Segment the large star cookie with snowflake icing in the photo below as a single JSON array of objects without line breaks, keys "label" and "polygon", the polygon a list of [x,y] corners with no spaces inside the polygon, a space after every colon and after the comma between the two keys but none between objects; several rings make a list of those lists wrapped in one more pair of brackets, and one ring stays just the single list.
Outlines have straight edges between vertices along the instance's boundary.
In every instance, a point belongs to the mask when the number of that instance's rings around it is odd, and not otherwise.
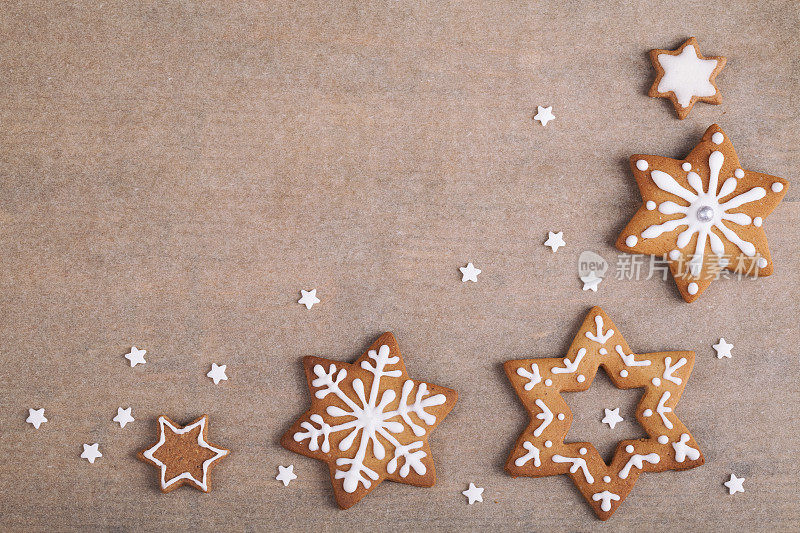
[{"label": "large star cookie with snowflake icing", "polygon": [[763,224],[765,220],[785,195],[788,182],[782,178],[742,169],[730,140],[716,124],[708,128],[701,140],[684,160],[648,155],[633,155],[629,160],[644,202],[618,238],[616,245],[619,250],[631,253],[662,255],[667,262],[683,298],[688,302],[694,301],[710,284],[727,270],[754,277],[771,275],[773,268]]},{"label": "large star cookie with snowflake icing", "polygon": [[[704,459],[696,443],[674,410],[693,368],[695,353],[686,351],[633,354],[620,332],[601,308],[595,306],[589,313],[564,358],[525,359],[508,361],[504,365],[507,376],[529,414],[531,422],[518,439],[504,466],[509,475],[535,477],[568,474],[599,518],[605,521],[613,514],[632,489],[639,475],[646,471],[684,470],[703,465]],[[643,388],[643,393],[636,410],[636,418],[649,436],[645,439],[620,441],[610,464],[606,464],[594,446],[588,442],[564,442],[572,422],[572,414],[560,393],[588,390],[599,368],[603,368],[615,386],[622,389]]]},{"label": "large star cookie with snowflake icing", "polygon": [[384,333],[355,363],[349,364],[316,357],[304,357],[304,365],[312,402],[311,408],[294,423],[281,439],[281,444],[287,449],[325,462],[329,465],[336,501],[344,509],[351,507],[375,488],[384,479],[412,485],[430,487],[435,483],[434,463],[428,443],[428,436],[454,406],[458,394],[453,390],[409,378],[395,338],[391,333]]},{"label": "large star cookie with snowflake icing", "polygon": [[696,102],[700,101],[712,104],[721,104],[722,98],[714,80],[726,63],[726,58],[721,56],[707,57],[700,55],[697,40],[692,36],[677,49],[673,51],[662,49],[651,50],[650,57],[657,74],[656,78],[648,93],[651,97],[669,98],[672,102],[679,119],[684,119],[689,113]]}]

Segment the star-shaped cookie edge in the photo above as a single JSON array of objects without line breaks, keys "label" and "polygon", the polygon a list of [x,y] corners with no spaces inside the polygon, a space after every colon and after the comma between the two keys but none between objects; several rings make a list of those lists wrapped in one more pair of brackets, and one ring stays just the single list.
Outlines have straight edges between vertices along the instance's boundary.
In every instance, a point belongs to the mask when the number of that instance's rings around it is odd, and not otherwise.
[{"label": "star-shaped cookie edge", "polygon": [[[706,131],[701,139],[684,159],[676,159],[660,156],[635,154],[630,157],[630,164],[642,198],[642,203],[617,239],[616,248],[626,253],[664,256],[683,299],[688,303],[696,301],[714,279],[708,275],[712,270],[710,245],[706,243],[704,257],[704,267],[698,278],[675,274],[685,269],[686,257],[683,253],[675,260],[667,254],[675,245],[661,246],[664,235],[677,235],[685,228],[681,227],[673,231],[652,239],[638,238],[645,227],[675,218],[675,215],[663,215],[656,208],[650,209],[646,205],[651,202],[655,204],[665,200],[673,201],[680,198],[659,190],[651,176],[652,170],[661,170],[677,179],[682,187],[689,187],[686,180],[687,172],[681,168],[686,164],[691,165],[691,171],[700,172],[704,188],[708,186],[709,176],[708,161],[711,153],[723,149],[728,153],[723,164],[718,185],[719,191],[727,175],[734,175],[735,170],[742,170],[742,177],[738,179],[736,188],[724,199],[735,196],[754,187],[763,187],[767,195],[760,200],[742,205],[735,209],[751,216],[753,220],[760,218],[761,224],[745,228],[761,245],[752,261],[763,259],[766,263],[755,270],[758,277],[772,275],[773,267],[763,222],[782,200],[786,193],[789,184],[787,180],[771,175],[742,169],[740,162],[730,139],[717,124],[713,124]],[[697,240],[696,234],[682,250],[693,251]],[[739,264],[732,262],[723,269],[734,271]],[[641,159],[648,163],[644,171],[636,166]],[[719,144],[712,140],[717,132],[724,138]],[[627,240],[631,236],[638,236],[632,247]],[[726,244],[726,248],[734,251],[730,255],[735,255],[735,248]],[[696,284],[694,293],[689,290],[690,284]],[[773,188],[774,183],[780,183],[780,191]],[[754,272],[749,263],[744,265],[749,271]]]},{"label": "star-shaped cookie edge", "polygon": [[[691,37],[675,50],[659,49],[652,49],[649,54],[651,62],[657,74],[655,79],[648,92],[648,96],[655,98],[668,98],[672,103],[678,118],[682,120],[689,114],[696,102],[705,102],[711,104],[718,105],[722,103],[722,96],[716,84],[716,77],[724,67],[727,60],[722,56],[704,56],[700,54],[698,42],[695,37]],[[709,77],[709,83],[717,90],[713,96],[692,96],[689,105],[684,107],[680,104],[674,91],[660,92],[658,87],[666,72],[657,57],[662,54],[679,56],[688,45],[693,46],[698,58],[702,60],[716,60],[717,64]]]},{"label": "star-shaped cookie edge", "polygon": [[[457,400],[458,393],[452,389],[410,378],[405,366],[403,357],[396,339],[391,332],[385,332],[357,359],[350,363],[313,356],[303,357],[303,363],[311,404],[310,408],[303,413],[282,436],[280,443],[284,448],[302,455],[325,462],[328,466],[337,504],[343,509],[350,508],[380,485],[386,479],[396,482],[422,487],[432,487],[436,479],[433,455],[428,440],[430,436],[453,408]],[[336,478],[336,459],[353,455],[346,452],[338,456],[338,448],[333,445],[327,454],[320,449],[312,451],[304,444],[294,440],[294,434],[301,430],[301,424],[309,420],[311,415],[321,411],[320,406],[326,403],[324,399],[319,399],[310,392],[320,388],[311,384],[317,377],[312,370],[317,364],[326,365],[335,364],[337,369],[347,369],[348,376],[359,375],[366,384],[372,380],[361,374],[363,361],[370,365],[369,352],[378,350],[383,345],[389,346],[391,354],[400,358],[397,364],[401,373],[400,377],[388,378],[397,381],[397,399],[404,380],[412,380],[417,388],[421,383],[425,383],[431,395],[442,394],[446,397],[446,401],[428,412],[436,412],[434,423],[428,426],[425,435],[419,438],[425,443],[421,449],[426,453],[425,461],[427,470],[424,475],[413,473],[404,478],[399,474],[399,470],[391,474],[380,472],[378,480],[373,480],[369,488],[359,485],[355,492],[348,493],[341,489],[342,481]],[[383,461],[388,462],[390,458],[388,453]]]},{"label": "star-shaped cookie edge", "polygon": [[[645,471],[684,470],[703,465],[704,458],[691,434],[674,411],[691,373],[695,358],[694,352],[679,351],[639,354],[632,354],[628,345],[616,326],[601,308],[595,307],[590,310],[564,358],[540,358],[507,361],[504,366],[507,376],[529,415],[529,424],[518,438],[506,462],[505,469],[511,476],[539,477],[568,474],[600,520],[607,520],[618,508],[632,489],[640,473]],[[591,442],[564,443],[573,419],[571,411],[560,393],[584,391],[588,389],[601,365],[617,389],[645,388],[636,410],[636,418],[649,437],[645,439],[620,441],[610,465],[606,464]],[[634,455],[627,447],[632,446],[634,450],[645,443],[663,450],[657,463],[643,462],[643,468],[630,468],[626,478],[619,474]],[[616,500],[610,501],[608,510],[602,510],[603,501],[593,499],[612,475],[625,480]],[[629,366],[616,351],[617,344],[631,362],[651,361],[665,378],[651,381],[643,366]],[[553,462],[554,455],[587,460],[587,471],[592,472],[593,482],[589,483],[580,467],[570,471],[571,462]],[[677,462],[673,443],[689,444],[698,457]],[[672,428],[660,423],[657,431],[652,431],[646,419],[661,420],[661,413],[668,418]],[[553,367],[567,368],[575,365],[574,372],[552,373]],[[669,437],[665,443],[658,440],[663,434]],[[527,456],[534,459],[516,464]],[[665,392],[669,392],[667,399],[662,401]],[[546,432],[536,430],[543,425]],[[661,410],[660,404],[670,410]],[[682,440],[685,433],[689,440]],[[668,371],[667,364],[674,370]]]},{"label": "star-shaped cookie edge", "polygon": [[[185,426],[181,426],[163,414],[157,418],[159,439],[157,443],[147,449],[140,451],[136,456],[141,460],[158,468],[159,472],[159,488],[164,493],[168,493],[184,485],[189,485],[207,494],[211,489],[210,472],[220,459],[228,455],[230,451],[213,445],[207,440],[208,420],[208,415],[204,414]],[[170,479],[168,484],[164,478],[166,470],[166,465],[152,456],[166,441],[164,434],[167,424],[174,433],[184,433],[191,430],[199,424],[201,428],[198,437],[198,445],[215,453],[215,456],[204,461],[204,480],[199,482],[193,477],[177,479],[180,475]]]}]

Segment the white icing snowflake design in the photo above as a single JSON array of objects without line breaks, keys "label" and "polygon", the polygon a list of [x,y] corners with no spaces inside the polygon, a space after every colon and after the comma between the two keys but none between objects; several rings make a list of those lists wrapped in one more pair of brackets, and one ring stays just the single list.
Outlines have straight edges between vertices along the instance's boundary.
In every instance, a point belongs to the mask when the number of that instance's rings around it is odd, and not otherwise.
[{"label": "white icing snowflake design", "polygon": [[[412,471],[420,477],[428,473],[425,437],[437,423],[437,417],[431,409],[449,403],[444,410],[435,410],[442,419],[451,408],[455,399],[448,401],[446,394],[432,394],[427,384],[407,378],[399,354],[393,355],[389,344],[380,344],[377,349],[370,349],[357,365],[315,364],[312,369],[315,378],[311,381],[315,398],[322,401],[332,395],[340,400],[314,406],[308,419],[304,419],[291,435],[293,442],[306,444],[309,451],[330,454],[328,458],[335,461],[334,479],[341,479],[343,491],[353,494],[361,487],[368,489],[376,482],[389,475],[395,480],[407,478]],[[358,372],[359,368],[369,374]]]},{"label": "white icing snowflake design", "polygon": [[708,164],[710,173],[708,191],[704,190],[702,180],[696,172],[689,171],[686,178],[693,190],[683,187],[671,175],[659,170],[652,170],[651,175],[654,183],[662,190],[677,196],[689,203],[688,207],[669,201],[662,202],[658,207],[659,212],[666,215],[683,214],[683,217],[647,227],[641,234],[644,239],[654,238],[683,226],[688,227],[678,235],[676,246],[681,250],[688,245],[694,234],[698,234],[695,250],[689,265],[692,276],[699,276],[702,266],[705,247],[707,241],[712,251],[719,256],[725,255],[725,246],[719,236],[711,230],[715,227],[729,241],[748,257],[753,257],[756,253],[755,244],[740,238],[735,228],[752,224],[752,218],[744,213],[732,211],[744,204],[759,200],[766,196],[766,190],[762,187],[754,187],[724,202],[719,201],[735,191],[738,181],[734,176],[729,176],[718,190],[719,176],[724,160],[724,154],[719,151],[714,151],[709,155]]},{"label": "white icing snowflake design", "polygon": [[617,248],[625,252],[663,255],[686,302],[693,302],[724,269],[754,277],[769,276],[773,271],[763,222],[785,195],[788,183],[782,178],[742,169],[730,140],[716,124],[706,130],[701,140],[684,160],[644,155],[633,155],[630,162],[644,202],[617,240]]}]

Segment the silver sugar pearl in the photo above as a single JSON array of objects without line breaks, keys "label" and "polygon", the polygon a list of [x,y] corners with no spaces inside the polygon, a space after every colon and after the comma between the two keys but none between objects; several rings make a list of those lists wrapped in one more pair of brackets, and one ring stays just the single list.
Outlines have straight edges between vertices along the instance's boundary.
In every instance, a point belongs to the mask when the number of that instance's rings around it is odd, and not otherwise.
[{"label": "silver sugar pearl", "polygon": [[702,222],[710,222],[714,217],[714,211],[712,207],[708,206],[703,206],[697,210],[696,215],[697,219]]}]

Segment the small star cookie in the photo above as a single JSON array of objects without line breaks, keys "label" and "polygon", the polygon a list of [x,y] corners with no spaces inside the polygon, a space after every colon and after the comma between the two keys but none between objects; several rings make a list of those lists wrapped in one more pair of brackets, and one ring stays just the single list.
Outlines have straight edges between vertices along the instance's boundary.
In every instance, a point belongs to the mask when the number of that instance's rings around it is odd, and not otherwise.
[{"label": "small star cookie", "polygon": [[699,53],[697,41],[693,36],[674,51],[659,49],[651,50],[650,57],[657,74],[656,78],[648,93],[650,97],[669,98],[672,102],[679,119],[684,119],[689,113],[696,102],[700,101],[712,104],[721,104],[722,98],[714,80],[726,63],[726,58],[721,56],[705,57]]},{"label": "small star cookie", "polygon": [[185,484],[207,493],[210,489],[209,471],[219,460],[230,452],[207,443],[206,437],[208,416],[204,415],[184,427],[180,426],[165,416],[158,417],[159,429],[159,440],[154,446],[139,453],[139,459],[160,468],[160,487],[162,492],[167,493]]}]

